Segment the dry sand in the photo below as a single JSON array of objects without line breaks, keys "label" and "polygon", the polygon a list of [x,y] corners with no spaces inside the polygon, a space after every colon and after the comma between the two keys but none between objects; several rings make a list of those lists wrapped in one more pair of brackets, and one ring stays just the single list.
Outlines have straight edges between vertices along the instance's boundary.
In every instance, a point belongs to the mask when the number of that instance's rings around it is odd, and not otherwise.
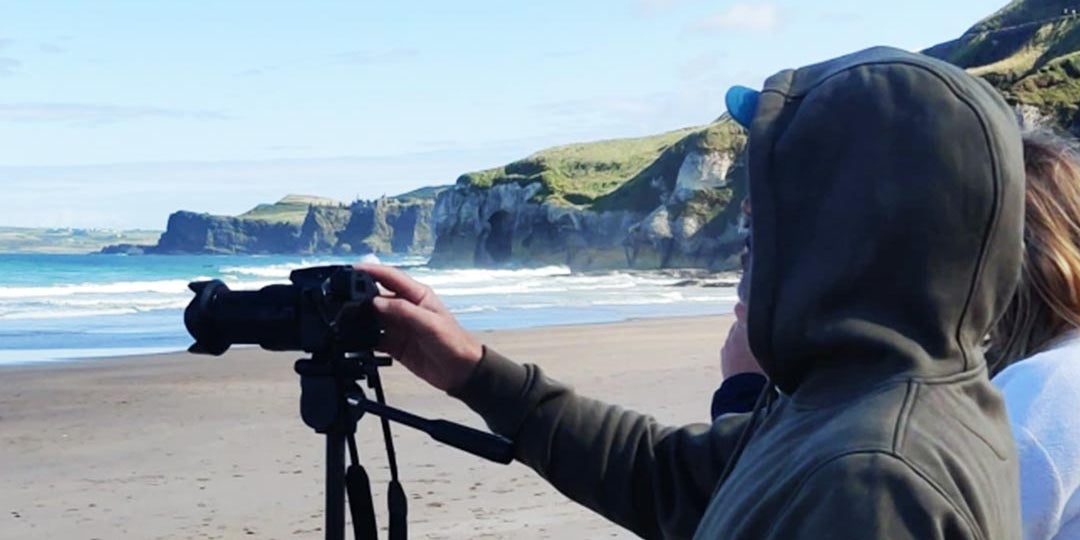
[{"label": "dry sand", "polygon": [[[297,356],[250,349],[233,350],[221,358],[176,354],[0,368],[0,539],[322,538],[324,440],[304,425],[298,415],[299,384],[291,364]],[[518,361],[540,364],[550,375],[574,385],[582,393],[649,413],[670,424],[707,421],[711,393],[720,380],[718,352],[731,317],[699,317],[633,321],[622,323],[482,333],[482,341]],[[399,426],[394,430],[404,486],[409,499],[410,538],[453,539],[480,538],[635,538],[587,510],[568,501],[523,465],[495,465],[444,446],[411,429]],[[482,421],[461,404],[415,379],[398,365],[383,371],[389,403],[423,415],[446,418],[480,427]],[[357,430],[361,452],[372,479],[380,525],[385,525],[386,462],[377,420],[366,416]]]}]

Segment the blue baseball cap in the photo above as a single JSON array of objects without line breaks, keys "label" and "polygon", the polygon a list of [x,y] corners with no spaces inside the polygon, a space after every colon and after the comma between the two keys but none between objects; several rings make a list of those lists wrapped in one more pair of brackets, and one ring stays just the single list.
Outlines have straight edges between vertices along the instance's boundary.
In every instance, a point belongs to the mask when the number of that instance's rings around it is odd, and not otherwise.
[{"label": "blue baseball cap", "polygon": [[729,115],[739,124],[745,128],[749,129],[756,113],[760,92],[744,86],[733,86],[726,92],[725,101]]}]

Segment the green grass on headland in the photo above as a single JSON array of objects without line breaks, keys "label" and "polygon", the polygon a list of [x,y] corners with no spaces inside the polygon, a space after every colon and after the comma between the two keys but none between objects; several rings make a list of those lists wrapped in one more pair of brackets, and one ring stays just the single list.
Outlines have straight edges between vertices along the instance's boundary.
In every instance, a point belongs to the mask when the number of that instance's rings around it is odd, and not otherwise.
[{"label": "green grass on headland", "polygon": [[1061,17],[1074,9],[1080,10],[1080,5],[1074,0],[1013,0],[1003,8],[974,25],[970,32],[983,32],[1019,26]]},{"label": "green grass on headland", "polygon": [[[260,204],[254,208],[235,217],[240,219],[253,220],[275,223],[288,223],[296,225],[302,225],[307,217],[310,207],[329,207],[346,208],[347,204],[333,199],[304,195],[288,195],[277,202]],[[427,199],[433,200],[438,194],[450,186],[427,186],[399,195],[389,198],[402,202],[415,202]]]},{"label": "green grass on headland", "polygon": [[746,131],[725,116],[717,121],[703,128],[698,128],[670,146],[655,160],[616,189],[596,200],[593,208],[597,210],[628,210],[647,212],[655,208],[662,192],[670,192],[674,189],[678,174],[687,154],[697,151],[702,153],[715,152],[730,152],[734,155],[741,153],[746,141]]},{"label": "green grass on headland", "polygon": [[462,175],[456,183],[479,188],[485,188],[504,183],[518,183],[523,185],[538,182],[543,186],[536,202],[545,201],[575,205],[587,205],[598,197],[616,189],[656,159],[666,148],[691,133],[704,128],[688,128],[646,137],[607,140],[591,143],[573,144],[546,149],[505,166]]},{"label": "green grass on headland", "polygon": [[655,174],[664,174],[674,178],[686,152],[695,149],[723,149],[734,144],[740,130],[729,121],[725,120],[706,126],[692,127],[651,136],[566,145],[543,150],[502,167],[464,174],[457,181],[458,185],[486,188],[505,183],[530,184],[539,183],[541,187],[533,202],[546,202],[587,208],[606,209],[636,208],[641,205],[656,207],[655,195],[649,195],[649,202],[636,200],[638,194],[623,190],[628,186],[649,183]]},{"label": "green grass on headland", "polygon": [[451,187],[446,185],[441,185],[439,186],[432,186],[422,187],[393,197],[391,198],[405,202],[409,201],[424,200],[428,199],[433,200],[443,191]]},{"label": "green grass on headland", "polygon": [[299,225],[303,223],[307,215],[310,206],[346,206],[342,202],[326,198],[302,195],[288,195],[278,202],[270,204],[261,204],[237,217],[241,219],[246,219],[277,223],[289,223]]},{"label": "green grass on headland", "polygon": [[1033,106],[1056,122],[1061,128],[1076,129],[1079,118],[1077,112],[1080,99],[1080,14],[1072,15],[1073,10],[1080,12],[1080,4],[1074,0],[1016,0],[974,26],[958,39],[932,47],[925,52],[966,68],[972,73],[982,77],[999,89],[1010,103]]}]

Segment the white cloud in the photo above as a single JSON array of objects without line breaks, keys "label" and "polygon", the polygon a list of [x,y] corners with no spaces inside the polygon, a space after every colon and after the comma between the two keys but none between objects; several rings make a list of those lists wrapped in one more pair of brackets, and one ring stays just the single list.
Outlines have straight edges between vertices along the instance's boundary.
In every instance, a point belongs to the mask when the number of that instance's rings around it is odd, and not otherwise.
[{"label": "white cloud", "polygon": [[4,57],[0,57],[0,77],[5,77],[13,74],[21,64],[19,61],[11,58]]},{"label": "white cloud", "polygon": [[668,11],[675,7],[675,5],[683,2],[685,0],[637,0],[637,7],[640,12],[651,15]]},{"label": "white cloud", "polygon": [[782,22],[780,9],[774,2],[740,2],[723,11],[707,17],[688,26],[686,30],[697,33],[712,33],[734,31],[770,32],[778,29]]},{"label": "white cloud", "polygon": [[39,44],[38,49],[40,52],[50,54],[58,54],[66,52],[66,49],[63,47],[54,43],[45,42]]},{"label": "white cloud", "polygon": [[[78,103],[0,103],[0,121],[29,122],[53,122],[83,125],[96,125],[148,118],[224,119],[226,115],[213,111],[173,109],[157,107]],[[0,58],[0,74],[4,64]]]},{"label": "white cloud", "polygon": [[711,51],[698,54],[686,61],[679,64],[677,71],[680,78],[685,81],[699,81],[707,79],[723,69],[723,65],[722,60],[728,57],[726,53],[715,51]]},{"label": "white cloud", "polygon": [[415,49],[403,48],[395,48],[397,49],[377,50],[361,50],[335,54],[334,58],[344,63],[365,65],[370,64],[377,64],[396,63],[413,59],[419,55],[419,51]]},{"label": "white cloud", "polygon": [[[4,77],[11,76],[22,64],[20,61],[10,57],[0,57],[0,77]],[[0,38],[0,52],[10,48],[15,43],[14,40],[7,38]]]}]

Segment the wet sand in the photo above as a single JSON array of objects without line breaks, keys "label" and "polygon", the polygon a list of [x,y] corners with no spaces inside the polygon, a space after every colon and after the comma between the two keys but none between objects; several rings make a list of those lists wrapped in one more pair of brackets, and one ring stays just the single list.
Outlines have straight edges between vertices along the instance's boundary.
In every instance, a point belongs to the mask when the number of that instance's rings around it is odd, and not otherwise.
[{"label": "wet sand", "polygon": [[[299,384],[291,366],[297,354],[236,348],[220,359],[182,353],[0,368],[0,539],[206,539],[215,538],[322,539],[324,441],[299,419]],[[480,333],[482,341],[511,358],[541,365],[549,375],[574,385],[582,393],[652,414],[665,423],[707,422],[711,393],[721,380],[717,355],[731,317],[645,319],[620,323]],[[403,485],[409,500],[409,538],[450,539],[491,538],[636,538],[565,498],[523,465],[497,465],[444,446],[407,427],[393,427]],[[481,420],[460,403],[431,388],[396,365],[382,371],[389,404],[426,416],[446,418],[482,428]],[[359,447],[372,481],[380,527],[385,525],[386,462],[378,420],[365,416],[358,428]]]}]

